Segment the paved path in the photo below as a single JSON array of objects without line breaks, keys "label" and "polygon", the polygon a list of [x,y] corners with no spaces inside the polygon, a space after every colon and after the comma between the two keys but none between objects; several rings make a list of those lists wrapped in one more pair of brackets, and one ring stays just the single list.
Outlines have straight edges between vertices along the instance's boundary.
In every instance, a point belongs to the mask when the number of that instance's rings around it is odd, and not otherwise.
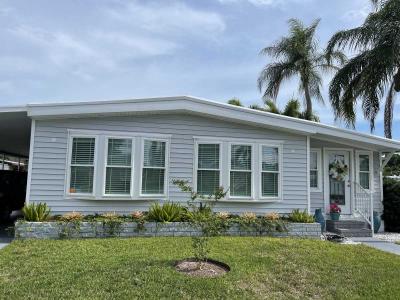
[{"label": "paved path", "polygon": [[1,249],[7,246],[8,245],[10,244],[8,243],[0,243],[0,249]]},{"label": "paved path", "polygon": [[355,242],[360,242],[371,247],[387,252],[395,254],[400,255],[400,245],[385,241],[376,238],[368,237],[355,237],[350,239],[354,241]]}]

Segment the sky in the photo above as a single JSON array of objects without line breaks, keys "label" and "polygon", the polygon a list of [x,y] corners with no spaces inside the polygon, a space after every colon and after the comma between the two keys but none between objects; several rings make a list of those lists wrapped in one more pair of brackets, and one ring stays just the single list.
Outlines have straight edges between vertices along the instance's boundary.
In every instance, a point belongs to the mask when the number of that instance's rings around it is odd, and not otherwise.
[{"label": "sky", "polygon": [[[0,0],[0,106],[17,105],[28,103],[70,101],[122,99],[163,96],[190,95],[225,102],[235,96],[247,105],[261,103],[261,94],[257,87],[257,78],[264,65],[271,61],[259,51],[288,33],[288,18],[297,18],[308,24],[317,18],[322,18],[317,33],[321,47],[325,47],[328,40],[338,30],[351,28],[360,25],[371,10],[369,0],[196,0],[174,0],[144,1],[126,0],[70,0],[66,1],[42,0],[29,1],[13,0]],[[325,105],[315,105],[315,109],[323,123],[345,126],[339,122],[335,122],[327,94],[327,87],[331,77],[327,75],[324,82]],[[277,100],[278,106],[283,107],[289,98],[296,97],[302,100],[302,95],[298,93],[298,82],[296,78],[282,86]],[[395,106],[394,138],[400,139],[400,102]],[[369,132],[369,123],[362,119],[362,113],[358,109],[357,131]],[[383,113],[379,113],[375,134],[383,135]]]}]

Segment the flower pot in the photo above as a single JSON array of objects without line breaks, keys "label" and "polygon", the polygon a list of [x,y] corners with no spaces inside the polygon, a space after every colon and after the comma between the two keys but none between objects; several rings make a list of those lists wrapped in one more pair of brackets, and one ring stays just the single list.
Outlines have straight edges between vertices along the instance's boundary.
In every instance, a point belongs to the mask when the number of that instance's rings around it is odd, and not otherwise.
[{"label": "flower pot", "polygon": [[322,213],[322,209],[316,209],[315,211],[314,218],[316,222],[321,224],[321,232],[324,232],[325,230],[325,219]]},{"label": "flower pot", "polygon": [[335,213],[331,212],[330,214],[331,220],[336,221],[338,221],[340,217],[340,213]]},{"label": "flower pot", "polygon": [[373,214],[374,229],[374,233],[378,233],[379,230],[381,225],[381,219],[378,213],[379,212],[374,211]]}]

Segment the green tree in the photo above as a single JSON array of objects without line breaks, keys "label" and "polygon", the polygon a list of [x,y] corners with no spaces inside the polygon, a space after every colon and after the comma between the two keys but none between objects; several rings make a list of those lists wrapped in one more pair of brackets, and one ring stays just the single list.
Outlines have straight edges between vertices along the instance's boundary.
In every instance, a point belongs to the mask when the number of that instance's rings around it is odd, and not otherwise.
[{"label": "green tree", "polygon": [[340,51],[331,51],[328,57],[325,52],[321,50],[315,36],[315,32],[320,20],[315,20],[311,25],[307,27],[300,21],[296,19],[289,19],[289,35],[281,39],[271,46],[264,48],[260,53],[271,57],[274,61],[266,65],[260,74],[258,80],[258,86],[263,95],[264,99],[272,98],[275,101],[279,92],[280,87],[283,82],[297,76],[299,77],[299,90],[304,96],[306,112],[305,111],[305,119],[312,120],[313,105],[312,98],[323,103],[323,98],[321,93],[322,81],[322,73],[337,70],[338,68],[335,64],[343,64],[346,59],[345,55]]},{"label": "green tree", "polygon": [[399,176],[400,174],[400,153],[396,154],[394,154],[385,167],[383,173],[384,176],[392,176],[394,175]]},{"label": "green tree", "polygon": [[226,103],[233,105],[241,107],[243,107],[243,104],[242,104],[240,99],[236,98],[233,98],[227,101],[229,102]]},{"label": "green tree", "polygon": [[371,0],[377,9],[370,13],[362,25],[353,29],[340,31],[335,34],[328,43],[327,53],[333,53],[339,49],[347,48],[357,54],[347,62],[336,74],[332,80],[329,89],[330,98],[336,117],[345,120],[348,126],[354,126],[356,119],[356,110],[357,102],[360,101],[364,116],[370,123],[371,132],[374,130],[376,117],[380,109],[380,102],[386,95],[384,116],[385,130],[385,137],[392,138],[392,130],[393,111],[396,92],[400,92],[400,0]]},{"label": "green tree", "polygon": [[[263,107],[258,106],[260,105],[255,104],[250,106],[250,108],[271,113],[283,115],[291,117],[303,119],[307,119],[306,117],[306,113],[305,111],[301,111],[301,105],[299,100],[295,99],[290,99],[287,103],[283,110],[279,109],[279,108],[274,101],[270,100],[266,100],[264,104],[266,105]],[[320,122],[320,120],[318,116],[314,113],[312,113],[310,118],[308,119],[315,122]]]}]

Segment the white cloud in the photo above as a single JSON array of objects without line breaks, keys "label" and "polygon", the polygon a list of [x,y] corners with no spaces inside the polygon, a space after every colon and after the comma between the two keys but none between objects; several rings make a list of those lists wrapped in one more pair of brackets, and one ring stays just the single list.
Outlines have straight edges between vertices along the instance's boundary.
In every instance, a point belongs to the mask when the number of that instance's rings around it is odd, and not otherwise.
[{"label": "white cloud", "polygon": [[91,34],[99,43],[108,43],[112,45],[119,45],[121,50],[128,52],[127,56],[135,57],[154,56],[162,55],[166,54],[170,54],[176,50],[179,46],[175,42],[167,40],[160,38],[155,38],[137,35],[135,34],[131,35],[119,32],[103,31],[95,31]]},{"label": "white cloud", "polygon": [[372,10],[372,6],[370,2],[370,0],[358,0],[352,3],[352,4],[355,9],[351,9],[346,12],[341,18],[343,20],[347,22],[352,23],[358,24],[364,21],[365,19]]},{"label": "white cloud", "polygon": [[81,38],[75,37],[68,33],[62,32],[53,32],[36,27],[21,25],[15,28],[9,29],[9,32],[31,43],[43,51],[46,56],[56,65],[61,67],[71,65],[86,63],[93,64],[108,68],[113,67],[113,62],[100,54],[100,53]]},{"label": "white cloud", "polygon": [[216,0],[222,4],[244,3],[248,3],[257,6],[264,6],[281,7],[291,3],[307,3],[312,1],[314,0]]},{"label": "white cloud", "polygon": [[118,21],[126,23],[138,29],[144,30],[152,33],[170,36],[183,35],[191,35],[205,38],[220,34],[225,31],[226,26],[224,20],[218,13],[202,10],[192,8],[183,3],[166,1],[160,2],[148,2],[145,4],[142,2],[134,1],[128,3],[124,1],[121,5],[103,10],[106,15]]}]

